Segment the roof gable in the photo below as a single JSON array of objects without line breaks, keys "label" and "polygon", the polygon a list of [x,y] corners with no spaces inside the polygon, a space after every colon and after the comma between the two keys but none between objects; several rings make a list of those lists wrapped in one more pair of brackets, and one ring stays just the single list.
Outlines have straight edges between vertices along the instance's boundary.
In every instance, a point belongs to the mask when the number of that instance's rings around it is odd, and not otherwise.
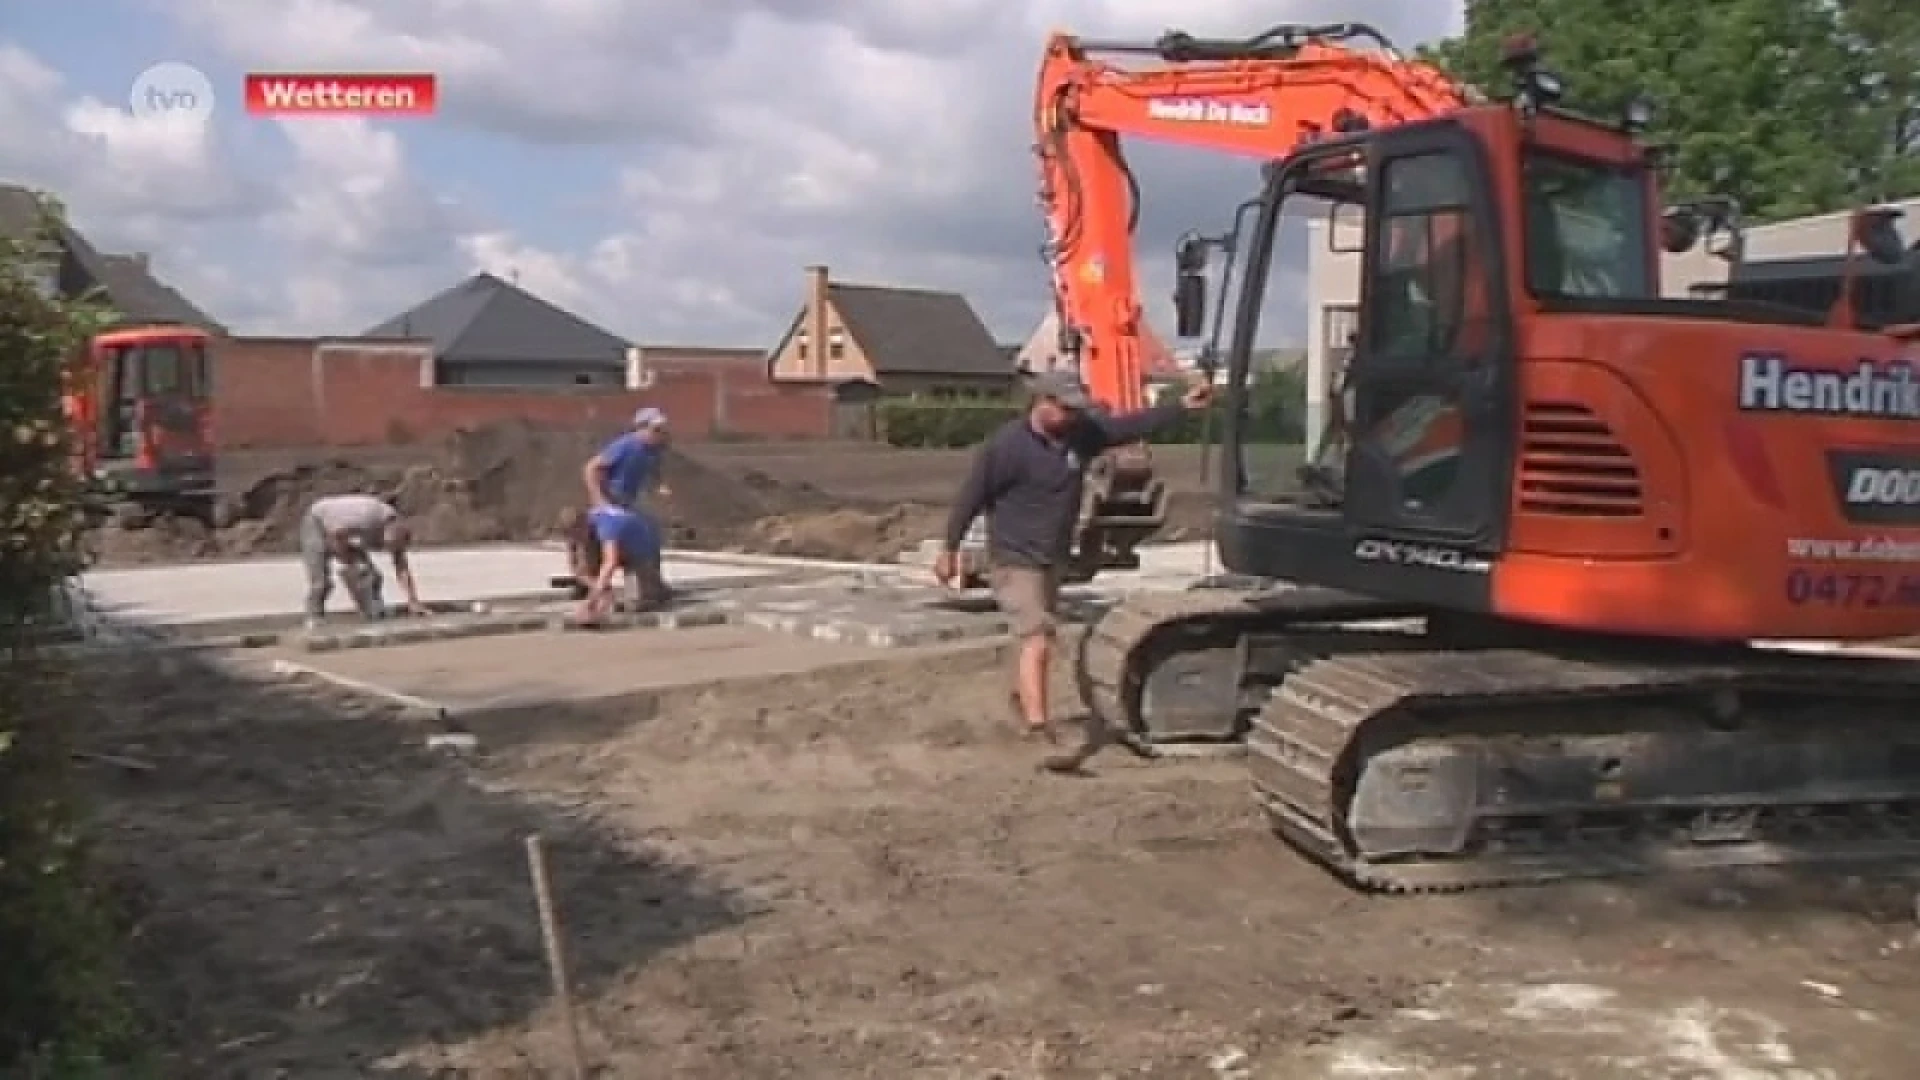
[{"label": "roof gable", "polygon": [[[96,286],[105,293],[105,301],[126,320],[183,323],[223,332],[224,327],[174,289],[157,280],[141,257],[103,254],[72,226],[62,223],[55,237],[85,280],[81,282],[63,281],[63,288],[74,291]],[[42,212],[38,194],[18,185],[0,185],[0,235],[16,240],[30,240],[42,226]]]},{"label": "roof gable", "polygon": [[430,340],[437,358],[457,362],[503,362],[549,364],[624,364],[629,342],[489,273],[482,272],[363,332],[363,337],[410,337]]},{"label": "roof gable", "polygon": [[956,293],[836,283],[828,285],[828,300],[848,331],[858,343],[879,378],[891,374],[964,375],[1012,375],[1002,349],[966,299]]},{"label": "roof gable", "polygon": [[114,307],[128,318],[190,324],[223,331],[220,324],[176,290],[157,279],[143,260],[137,256],[109,254],[102,257],[100,281]]}]

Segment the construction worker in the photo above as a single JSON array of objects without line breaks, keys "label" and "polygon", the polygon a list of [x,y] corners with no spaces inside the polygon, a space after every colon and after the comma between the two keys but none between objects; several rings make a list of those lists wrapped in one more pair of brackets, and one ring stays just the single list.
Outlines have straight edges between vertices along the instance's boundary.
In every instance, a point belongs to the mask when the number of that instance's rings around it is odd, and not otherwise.
[{"label": "construction worker", "polygon": [[614,582],[617,574],[626,573],[632,611],[648,611],[662,606],[672,598],[661,572],[662,545],[659,531],[652,519],[643,513],[612,506],[602,506],[587,513],[585,521],[593,539],[599,545],[597,572],[575,619],[582,625],[596,625],[612,612],[614,605]]},{"label": "construction worker", "polygon": [[381,594],[381,576],[370,555],[375,550],[386,550],[405,595],[408,612],[426,615],[407,556],[411,538],[410,530],[393,505],[369,494],[348,494],[319,498],[307,509],[299,528],[300,551],[307,579],[305,614],[309,630],[319,624],[332,587],[331,574],[337,562],[341,579],[361,614],[370,620],[385,615]]},{"label": "construction worker", "polygon": [[651,493],[670,498],[671,492],[662,479],[661,464],[668,441],[667,415],[662,410],[649,406],[636,410],[629,430],[612,440],[584,464],[583,474],[591,508],[611,506],[634,510],[643,509],[642,499]]},{"label": "construction worker", "polygon": [[[585,463],[583,475],[589,497],[587,517],[600,510],[617,507],[647,518],[657,542],[661,530],[647,502],[647,496],[671,497],[671,491],[664,481],[662,467],[669,436],[667,413],[657,407],[645,406],[634,412],[629,430],[616,437]],[[570,555],[570,568],[578,580],[596,573],[600,567],[590,556]],[[591,532],[590,521],[585,527],[575,522],[572,536]],[[572,590],[578,596],[582,590],[577,583]],[[596,540],[585,547],[597,546]]]},{"label": "construction worker", "polygon": [[993,595],[1020,644],[1013,699],[1025,733],[1058,741],[1050,722],[1047,689],[1059,589],[1083,495],[1086,468],[1093,459],[1111,447],[1144,438],[1179,421],[1186,412],[1207,408],[1214,390],[1204,378],[1196,379],[1180,401],[1117,417],[1096,411],[1085,387],[1072,371],[1055,371],[1036,375],[1029,381],[1032,400],[1027,413],[1007,422],[979,448],[969,475],[954,502],[934,571],[940,583],[952,588],[959,576],[958,550],[975,517],[988,514],[988,554]]}]

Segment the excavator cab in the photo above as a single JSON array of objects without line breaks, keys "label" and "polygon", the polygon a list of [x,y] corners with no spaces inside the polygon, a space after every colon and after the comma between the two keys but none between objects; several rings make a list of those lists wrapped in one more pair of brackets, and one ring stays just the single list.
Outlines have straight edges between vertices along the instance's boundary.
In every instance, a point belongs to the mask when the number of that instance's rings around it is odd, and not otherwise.
[{"label": "excavator cab", "polygon": [[168,512],[202,516],[210,510],[215,485],[211,436],[211,369],[208,351],[209,335],[197,327],[170,325],[113,327],[89,341],[87,361],[67,405],[81,459],[79,465],[98,501],[109,504],[123,521]]},{"label": "excavator cab", "polygon": [[[1272,164],[1250,244],[1230,349],[1227,489],[1219,535],[1223,561],[1234,573],[1352,588],[1465,610],[1487,610],[1488,570],[1504,548],[1516,465],[1518,309],[1544,297],[1566,307],[1657,301],[1661,228],[1650,154],[1635,140],[1632,123],[1607,124],[1556,110],[1557,83],[1524,53],[1516,63],[1519,88],[1512,103],[1473,106],[1438,118],[1324,139]],[[1305,198],[1358,209],[1364,222],[1359,319],[1347,370],[1320,453],[1302,470],[1248,426],[1249,357],[1263,309],[1278,223]],[[1543,479],[1538,497],[1604,516],[1611,507],[1627,513],[1637,497],[1632,477],[1599,473],[1564,483]],[[1198,318],[1192,287],[1175,305]]]}]

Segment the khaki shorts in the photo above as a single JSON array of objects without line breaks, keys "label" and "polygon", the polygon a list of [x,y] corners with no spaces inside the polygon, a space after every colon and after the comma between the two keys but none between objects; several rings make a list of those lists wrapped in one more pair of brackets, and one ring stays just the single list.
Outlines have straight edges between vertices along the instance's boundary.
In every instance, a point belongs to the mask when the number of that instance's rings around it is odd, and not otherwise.
[{"label": "khaki shorts", "polygon": [[1057,624],[1055,611],[1058,600],[1060,580],[1057,571],[1022,567],[997,567],[990,570],[989,579],[996,604],[1009,621],[1011,632],[1019,638],[1053,634]]}]

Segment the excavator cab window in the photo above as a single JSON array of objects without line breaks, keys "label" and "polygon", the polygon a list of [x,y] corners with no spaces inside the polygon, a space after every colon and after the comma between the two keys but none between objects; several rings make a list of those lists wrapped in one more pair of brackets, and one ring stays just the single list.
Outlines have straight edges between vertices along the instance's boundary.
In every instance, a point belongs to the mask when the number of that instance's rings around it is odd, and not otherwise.
[{"label": "excavator cab window", "polygon": [[1384,172],[1381,220],[1374,255],[1375,282],[1370,323],[1371,351],[1376,362],[1419,363],[1450,352],[1466,318],[1464,284],[1470,272],[1469,190],[1465,170],[1457,155],[1434,153],[1392,160]]},{"label": "excavator cab window", "polygon": [[1497,543],[1504,499],[1505,401],[1509,364],[1501,255],[1485,152],[1476,136],[1458,125],[1438,124],[1377,136],[1370,148],[1371,185],[1358,338],[1350,362],[1351,407],[1344,456],[1343,510],[1348,523],[1384,535],[1415,536],[1477,545]]},{"label": "excavator cab window", "polygon": [[1526,242],[1526,277],[1529,290],[1542,300],[1563,297],[1591,300],[1656,299],[1657,293],[1647,240],[1647,193],[1644,175],[1638,167],[1624,167],[1535,149],[1526,155],[1523,165]]},{"label": "excavator cab window", "polygon": [[111,396],[109,406],[103,412],[103,451],[111,457],[130,458],[138,454],[141,437],[137,422],[142,402],[177,403],[204,400],[209,394],[210,366],[203,344],[189,340],[173,341],[159,340],[146,343],[108,346],[103,352]]}]

